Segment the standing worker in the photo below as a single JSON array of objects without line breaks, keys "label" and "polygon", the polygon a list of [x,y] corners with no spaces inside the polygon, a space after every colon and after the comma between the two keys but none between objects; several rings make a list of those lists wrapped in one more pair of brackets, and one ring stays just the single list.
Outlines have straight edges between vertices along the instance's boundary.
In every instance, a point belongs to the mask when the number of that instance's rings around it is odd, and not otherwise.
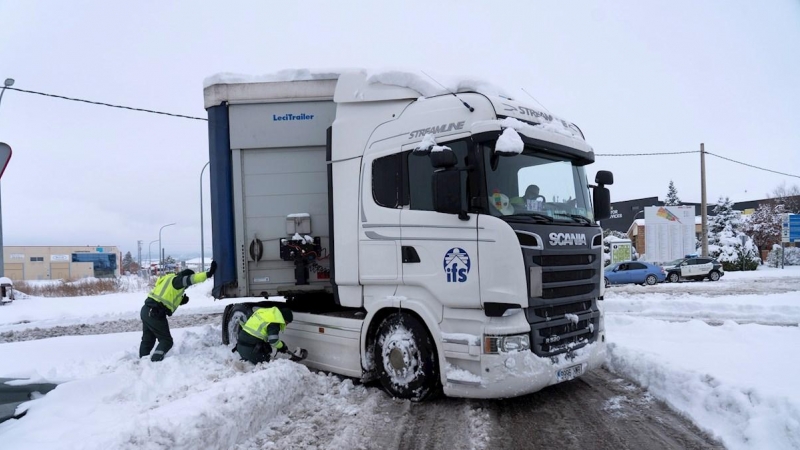
[{"label": "standing worker", "polygon": [[158,346],[151,357],[151,361],[161,361],[173,345],[173,341],[169,328],[167,317],[172,315],[180,305],[186,304],[190,298],[183,293],[190,285],[203,282],[214,275],[217,267],[217,263],[213,260],[208,271],[196,274],[190,269],[183,270],[177,274],[172,273],[159,277],[153,289],[149,294],[141,310],[141,317],[143,324],[143,334],[139,351],[139,358],[149,355],[158,340]]},{"label": "standing worker", "polygon": [[[288,346],[279,339],[279,332],[284,331],[287,324],[293,321],[293,313],[288,307],[270,307],[256,310],[239,331],[236,345],[234,349],[238,352],[242,359],[255,364],[270,361],[272,347],[276,348],[276,352],[289,354]],[[306,350],[298,348],[290,355],[292,361],[300,361],[308,355]]]}]

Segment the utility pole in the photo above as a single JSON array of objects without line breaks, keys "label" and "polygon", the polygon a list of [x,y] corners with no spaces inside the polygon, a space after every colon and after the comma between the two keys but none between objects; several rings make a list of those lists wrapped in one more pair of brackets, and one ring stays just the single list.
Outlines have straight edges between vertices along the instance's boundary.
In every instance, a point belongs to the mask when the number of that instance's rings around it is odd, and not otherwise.
[{"label": "utility pole", "polygon": [[701,181],[701,237],[702,257],[708,257],[708,229],[706,183],[705,156],[704,143],[700,143]]},{"label": "utility pole", "polygon": [[142,259],[141,261],[142,253],[142,247],[143,241],[138,239],[137,244],[138,252],[137,259],[138,257],[137,262],[139,269],[140,272],[142,268]]}]

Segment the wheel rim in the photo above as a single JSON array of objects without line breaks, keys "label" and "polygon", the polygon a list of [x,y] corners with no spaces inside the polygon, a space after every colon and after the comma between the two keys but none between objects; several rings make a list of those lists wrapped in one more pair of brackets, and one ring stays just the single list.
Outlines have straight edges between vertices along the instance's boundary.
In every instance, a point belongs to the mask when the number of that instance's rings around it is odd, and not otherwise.
[{"label": "wheel rim", "polygon": [[609,287],[610,285],[610,283],[608,279],[606,277],[605,282],[605,287]]},{"label": "wheel rim", "polygon": [[238,332],[240,331],[242,323],[246,322],[247,316],[244,312],[240,311],[235,311],[231,316],[228,323],[228,337],[230,343],[236,343],[238,339]]},{"label": "wheel rim", "polygon": [[675,274],[674,273],[670,275],[670,281],[673,282],[677,282],[679,277]]},{"label": "wheel rim", "polygon": [[652,285],[656,284],[656,280],[655,276],[651,275],[649,275],[646,280],[646,281],[648,285]]},{"label": "wheel rim", "polygon": [[409,331],[404,329],[398,329],[385,338],[382,348],[382,363],[385,371],[394,384],[401,385],[406,385],[413,380],[421,369],[421,358],[419,350],[413,337]]},{"label": "wheel rim", "polygon": [[710,277],[712,281],[717,281],[719,278],[719,274],[715,272],[713,273],[712,273]]}]

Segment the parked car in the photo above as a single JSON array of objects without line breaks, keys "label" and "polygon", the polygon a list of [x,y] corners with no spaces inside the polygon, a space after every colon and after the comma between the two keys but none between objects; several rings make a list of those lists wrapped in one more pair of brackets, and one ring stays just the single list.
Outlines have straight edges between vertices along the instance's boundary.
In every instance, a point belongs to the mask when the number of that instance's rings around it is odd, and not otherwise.
[{"label": "parked car", "polygon": [[639,261],[625,261],[605,267],[605,282],[606,288],[612,284],[623,284],[632,283],[648,285],[654,285],[660,282],[664,282],[666,278],[666,272],[659,266],[645,262]]},{"label": "parked car", "polygon": [[683,279],[688,279],[701,281],[707,278],[712,281],[718,281],[724,274],[722,266],[718,261],[712,258],[702,257],[686,257],[667,263],[663,267],[667,275],[667,281],[672,282],[677,282]]}]

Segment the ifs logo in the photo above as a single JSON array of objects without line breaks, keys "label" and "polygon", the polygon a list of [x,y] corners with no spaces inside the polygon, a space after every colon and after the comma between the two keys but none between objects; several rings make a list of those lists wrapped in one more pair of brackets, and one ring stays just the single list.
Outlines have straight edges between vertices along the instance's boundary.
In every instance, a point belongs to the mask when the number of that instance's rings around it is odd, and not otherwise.
[{"label": "ifs logo", "polygon": [[469,255],[464,249],[458,248],[452,248],[445,254],[443,264],[445,272],[447,276],[447,282],[463,282],[467,281],[467,276],[470,270],[471,264]]}]

